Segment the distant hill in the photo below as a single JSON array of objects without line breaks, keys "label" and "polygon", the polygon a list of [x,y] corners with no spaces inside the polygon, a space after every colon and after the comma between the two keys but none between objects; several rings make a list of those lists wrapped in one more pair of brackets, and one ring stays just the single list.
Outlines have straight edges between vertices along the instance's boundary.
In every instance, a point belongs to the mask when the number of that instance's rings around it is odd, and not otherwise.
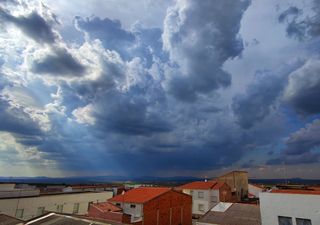
[{"label": "distant hill", "polygon": [[52,177],[0,177],[0,182],[25,183],[37,183],[60,184],[75,184],[84,183],[88,184],[93,183],[108,183],[119,182],[123,183],[123,182],[146,183],[169,183],[173,182],[178,183],[184,183],[193,181],[200,180],[200,178],[192,177],[182,177],[178,176],[174,177],[153,177],[149,176],[137,177],[112,176],[96,176],[94,177],[60,177],[56,178]]},{"label": "distant hill", "polygon": [[275,184],[297,184],[314,185],[320,185],[320,179],[307,179],[295,178],[292,178],[288,179],[249,179],[249,183],[264,184],[274,185]]},{"label": "distant hill", "polygon": [[[169,185],[172,184],[172,185],[177,184],[190,182],[199,180],[203,180],[203,178],[191,177],[184,176],[166,177],[156,177],[148,176],[136,177],[114,176],[105,176],[83,177],[59,177],[57,178],[40,176],[42,177],[0,177],[0,182],[25,183],[33,183],[60,184],[77,184],[84,183],[82,184],[105,183],[127,182],[138,183],[153,183]],[[249,183],[264,184],[270,184],[268,185],[277,184],[285,184],[286,182],[289,184],[308,184],[306,185],[320,184],[320,179],[309,179],[293,178],[291,179],[249,179]]]}]

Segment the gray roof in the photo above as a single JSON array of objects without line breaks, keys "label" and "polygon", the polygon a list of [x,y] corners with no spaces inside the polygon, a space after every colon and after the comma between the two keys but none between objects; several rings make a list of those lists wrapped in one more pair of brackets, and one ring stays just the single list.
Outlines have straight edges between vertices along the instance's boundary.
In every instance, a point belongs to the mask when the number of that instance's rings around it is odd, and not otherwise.
[{"label": "gray roof", "polygon": [[0,214],[0,225],[12,225],[23,224],[23,221],[10,216],[4,214]]},{"label": "gray roof", "polygon": [[95,221],[88,219],[67,215],[54,213],[50,213],[46,215],[45,216],[36,218],[27,222],[26,224],[29,225],[111,225],[114,223]]},{"label": "gray roof", "polygon": [[228,225],[261,225],[261,219],[260,210],[259,206],[255,205],[244,204],[238,203],[234,203],[233,205],[228,208],[225,212],[219,212],[211,211],[207,212],[204,216],[199,219],[199,222],[211,224]]}]

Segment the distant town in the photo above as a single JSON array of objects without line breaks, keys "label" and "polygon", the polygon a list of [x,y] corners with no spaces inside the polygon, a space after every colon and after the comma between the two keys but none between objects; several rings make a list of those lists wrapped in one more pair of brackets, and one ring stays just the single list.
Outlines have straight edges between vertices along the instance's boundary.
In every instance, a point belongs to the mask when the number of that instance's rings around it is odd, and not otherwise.
[{"label": "distant town", "polygon": [[[289,180],[250,180],[247,171],[231,171],[215,178],[207,179],[198,179],[189,177],[163,178],[157,182],[154,178],[144,178],[145,182],[129,181],[97,182],[84,182],[86,178],[81,178],[82,183],[75,183],[76,178],[64,183],[57,183],[58,180],[51,180],[47,178],[38,178],[33,180],[29,178],[1,178],[0,189],[0,225],[7,225],[29,224],[36,225],[82,224],[135,225],[320,225],[320,183],[316,180],[303,183],[300,179]],[[44,179],[52,183],[34,182]],[[13,180],[17,182],[8,182]]]}]

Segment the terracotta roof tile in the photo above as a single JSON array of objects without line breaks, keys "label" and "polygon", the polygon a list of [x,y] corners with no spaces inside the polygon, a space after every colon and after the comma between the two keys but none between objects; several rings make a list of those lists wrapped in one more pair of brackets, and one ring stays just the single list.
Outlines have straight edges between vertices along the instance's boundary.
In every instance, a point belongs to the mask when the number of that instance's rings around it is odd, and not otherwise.
[{"label": "terracotta roof tile", "polygon": [[203,190],[214,189],[216,190],[221,188],[225,183],[220,181],[196,181],[191,183],[190,183],[180,186],[179,189],[196,189]]},{"label": "terracotta roof tile", "polygon": [[108,200],[108,201],[113,202],[119,202],[138,203],[144,203],[154,198],[158,197],[158,196],[171,190],[171,188],[157,187],[140,187],[138,188],[132,189],[128,191],[123,194],[118,195]]},{"label": "terracotta roof tile", "polygon": [[116,206],[109,202],[103,202],[101,203],[93,203],[92,206],[97,208],[102,211],[107,212],[111,211],[112,212],[117,212],[122,211],[122,209]]}]

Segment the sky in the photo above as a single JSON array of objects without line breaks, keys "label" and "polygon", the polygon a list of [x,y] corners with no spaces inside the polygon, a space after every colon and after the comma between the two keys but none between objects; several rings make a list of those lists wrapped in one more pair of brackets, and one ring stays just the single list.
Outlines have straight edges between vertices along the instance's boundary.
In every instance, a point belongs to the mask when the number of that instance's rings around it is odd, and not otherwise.
[{"label": "sky", "polygon": [[320,4],[318,0],[175,0],[54,0],[0,0],[0,176],[47,176],[52,177],[75,176],[184,176],[213,177],[230,170],[248,170],[250,178],[274,178],[297,177],[311,179],[320,179]]}]

